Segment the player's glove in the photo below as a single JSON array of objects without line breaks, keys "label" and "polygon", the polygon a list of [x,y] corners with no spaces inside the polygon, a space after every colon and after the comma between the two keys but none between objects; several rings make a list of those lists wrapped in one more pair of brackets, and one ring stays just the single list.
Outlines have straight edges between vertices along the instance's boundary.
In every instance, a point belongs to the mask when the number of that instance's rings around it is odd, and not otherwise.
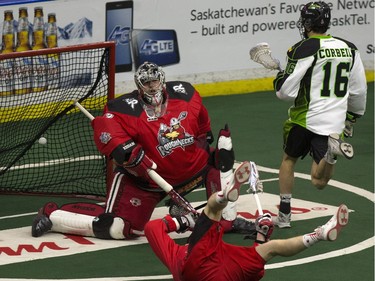
[{"label": "player's glove", "polygon": [[178,216],[174,218],[179,222],[179,229],[178,227],[177,233],[183,233],[187,231],[188,230],[192,231],[194,229],[195,225],[196,222],[199,216],[199,215],[189,213],[182,216]]},{"label": "player's glove", "polygon": [[353,137],[354,125],[356,123],[356,119],[352,114],[348,113],[347,112],[347,116],[345,121],[344,136],[347,137]]},{"label": "player's glove", "polygon": [[157,165],[148,157],[147,156],[144,151],[140,145],[137,145],[132,151],[130,156],[127,162],[124,163],[123,166],[128,172],[135,176],[147,178],[149,178],[147,170],[150,169],[156,169]]},{"label": "player's glove", "polygon": [[272,220],[272,216],[268,213],[266,213],[261,216],[258,217],[255,222],[256,230],[257,232],[261,234],[265,237],[265,241],[268,241],[273,231],[274,226]]}]

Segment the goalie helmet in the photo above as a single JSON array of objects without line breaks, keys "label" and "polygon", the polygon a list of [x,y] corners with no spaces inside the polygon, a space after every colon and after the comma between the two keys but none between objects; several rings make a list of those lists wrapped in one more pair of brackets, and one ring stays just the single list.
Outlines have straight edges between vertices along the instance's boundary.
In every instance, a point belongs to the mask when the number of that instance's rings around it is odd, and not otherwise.
[{"label": "goalie helmet", "polygon": [[310,2],[303,6],[300,17],[297,24],[302,38],[303,39],[307,38],[307,32],[313,31],[319,33],[323,34],[328,30],[330,22],[331,16],[331,10],[329,6],[324,2],[321,1],[317,2]]},{"label": "goalie helmet", "polygon": [[166,105],[167,101],[167,96],[165,93],[165,74],[162,68],[154,63],[148,62],[144,62],[137,70],[135,73],[134,78],[136,84],[142,101],[144,102],[144,108],[149,117],[158,117],[162,116],[165,112]]}]

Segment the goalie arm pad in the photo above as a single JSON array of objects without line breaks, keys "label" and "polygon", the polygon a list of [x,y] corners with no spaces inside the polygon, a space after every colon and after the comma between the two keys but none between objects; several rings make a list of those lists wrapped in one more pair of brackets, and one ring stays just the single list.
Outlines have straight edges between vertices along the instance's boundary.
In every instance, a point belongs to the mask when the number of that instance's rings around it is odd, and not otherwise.
[{"label": "goalie arm pad", "polygon": [[214,167],[222,172],[225,172],[230,171],[233,169],[234,161],[235,158],[233,149],[232,144],[231,134],[227,124],[226,124],[224,129],[220,129],[218,137],[217,144],[214,154]]}]

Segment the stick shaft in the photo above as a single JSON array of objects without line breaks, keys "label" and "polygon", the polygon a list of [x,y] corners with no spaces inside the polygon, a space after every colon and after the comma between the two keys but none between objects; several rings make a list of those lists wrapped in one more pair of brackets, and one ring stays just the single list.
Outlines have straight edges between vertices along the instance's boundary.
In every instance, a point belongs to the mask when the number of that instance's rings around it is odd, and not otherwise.
[{"label": "stick shaft", "polygon": [[186,210],[195,214],[197,211],[192,207],[190,203],[186,200],[178,193],[174,190],[172,186],[161,177],[155,170],[149,169],[148,168],[148,173],[151,179],[170,196],[173,201],[180,206],[181,206]]},{"label": "stick shaft", "polygon": [[95,117],[78,102],[76,101],[75,100],[74,104],[78,109],[79,107],[79,110],[83,113],[91,120],[95,119],[93,118]]},{"label": "stick shaft", "polygon": [[263,215],[263,210],[261,204],[256,188],[256,184],[258,177],[258,171],[255,163],[250,161],[251,166],[251,170],[250,181],[249,181],[251,189],[252,189],[253,193],[256,203],[258,209],[259,215]]}]

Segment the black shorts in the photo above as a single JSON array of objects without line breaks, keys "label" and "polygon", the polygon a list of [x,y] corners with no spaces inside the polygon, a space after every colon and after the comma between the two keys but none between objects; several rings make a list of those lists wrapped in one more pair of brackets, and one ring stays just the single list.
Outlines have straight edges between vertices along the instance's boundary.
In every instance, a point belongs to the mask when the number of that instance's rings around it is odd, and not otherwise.
[{"label": "black shorts", "polygon": [[289,131],[285,138],[284,145],[284,152],[291,157],[297,158],[301,157],[302,159],[309,153],[317,164],[318,164],[325,154],[327,150],[328,146],[328,136],[324,136],[316,134],[299,125],[293,124],[292,128]]}]

